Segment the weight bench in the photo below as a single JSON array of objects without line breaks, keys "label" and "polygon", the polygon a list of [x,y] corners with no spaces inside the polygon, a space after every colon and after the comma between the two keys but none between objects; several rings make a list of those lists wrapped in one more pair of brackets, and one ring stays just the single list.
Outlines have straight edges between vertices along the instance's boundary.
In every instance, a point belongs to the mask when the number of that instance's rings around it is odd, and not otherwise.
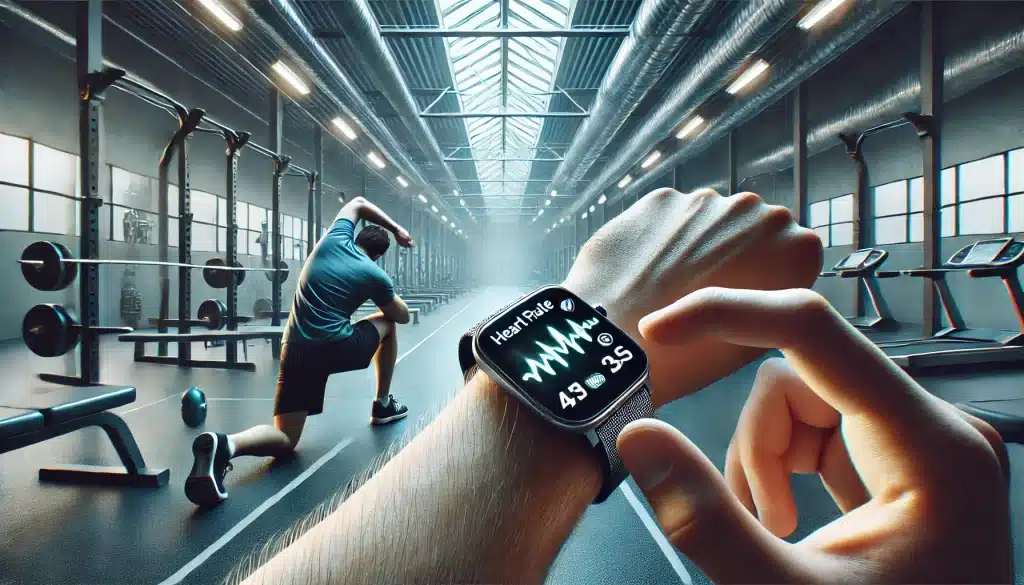
[{"label": "weight bench", "polygon": [[0,409],[0,454],[12,451],[92,426],[99,426],[106,433],[119,457],[123,467],[76,465],[40,468],[39,479],[46,482],[142,487],[159,487],[167,483],[170,470],[147,468],[140,450],[126,422],[110,410],[134,402],[136,398],[136,388],[127,386],[95,386],[80,388],[58,387],[54,386],[31,391],[23,395],[8,398]]},{"label": "weight bench", "polygon": [[[281,340],[283,333],[283,327],[261,326],[241,328],[237,331],[223,330],[212,331],[208,330],[185,333],[173,332],[135,332],[119,335],[118,341],[135,343],[134,358],[135,362],[141,362],[202,368],[215,368],[248,371],[255,371],[255,364],[248,362],[231,362],[220,360],[182,360],[174,356],[154,356],[145,354],[145,344],[150,343],[187,341],[192,342],[210,342],[223,341],[227,343],[243,342],[243,354],[247,360],[247,347],[244,341],[252,339]],[[279,357],[274,355],[275,361]]]},{"label": "weight bench", "polygon": [[442,293],[421,293],[417,292],[415,293],[411,293],[406,296],[402,296],[403,299],[409,299],[413,301],[422,300],[430,300],[439,305],[449,302],[449,295]]}]

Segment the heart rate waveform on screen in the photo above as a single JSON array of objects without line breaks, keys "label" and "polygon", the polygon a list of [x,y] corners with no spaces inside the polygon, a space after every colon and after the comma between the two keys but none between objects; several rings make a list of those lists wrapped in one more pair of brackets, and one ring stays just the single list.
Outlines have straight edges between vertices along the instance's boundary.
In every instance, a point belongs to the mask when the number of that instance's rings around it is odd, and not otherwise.
[{"label": "heart rate waveform on screen", "polygon": [[571,320],[565,320],[572,332],[566,335],[551,325],[547,329],[552,339],[551,345],[536,340],[535,344],[543,350],[536,358],[530,357],[524,359],[529,371],[522,376],[523,381],[529,381],[542,382],[540,371],[553,376],[557,374],[552,364],[556,363],[568,369],[569,363],[563,356],[569,355],[569,351],[572,350],[582,355],[586,353],[579,343],[580,339],[589,342],[594,341],[587,331],[599,323],[597,317],[585,321],[581,324]]}]

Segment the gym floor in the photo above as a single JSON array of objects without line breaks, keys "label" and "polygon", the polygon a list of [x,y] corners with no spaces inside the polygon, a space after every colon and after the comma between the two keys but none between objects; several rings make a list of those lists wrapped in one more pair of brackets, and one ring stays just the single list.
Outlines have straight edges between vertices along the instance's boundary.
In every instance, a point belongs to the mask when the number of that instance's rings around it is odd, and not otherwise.
[{"label": "gym floor", "polygon": [[[39,466],[55,463],[117,464],[113,450],[99,429],[88,429],[3,455],[0,477],[0,520],[5,537],[0,544],[0,584],[209,584],[220,583],[238,562],[299,520],[365,470],[380,453],[422,424],[418,417],[432,416],[462,385],[454,348],[461,333],[525,290],[493,288],[462,296],[400,331],[400,356],[393,383],[393,393],[409,406],[413,416],[397,425],[373,428],[368,423],[374,376],[372,369],[335,376],[331,379],[324,414],[309,420],[297,458],[279,462],[250,458],[238,459],[228,476],[229,500],[215,509],[201,512],[186,500],[181,487],[191,465],[190,441],[199,431],[182,425],[178,398],[182,390],[193,384],[203,388],[209,400],[209,415],[203,429],[233,431],[270,420],[277,367],[265,342],[252,345],[248,353],[259,369],[254,373],[180,369],[132,362],[132,345],[104,340],[103,377],[106,382],[132,384],[138,388],[138,401],[119,410],[129,424],[150,467],[171,467],[171,483],[160,489],[100,488],[42,484],[36,479]],[[546,582],[553,584],[585,583],[628,584],[708,582],[704,576],[665,541],[634,484],[627,482],[606,504],[590,508],[557,559]],[[709,388],[660,410],[659,417],[681,429],[721,468],[728,443],[758,364],[752,364]],[[1020,397],[1021,371],[1000,372],[921,379],[926,388],[949,400]],[[801,517],[796,540],[839,515],[817,478],[802,475],[792,481]],[[8,384],[43,386],[34,374],[58,371],[66,362],[35,357],[19,342],[0,344],[0,366]],[[1013,486],[1014,529],[1021,525],[1022,491]],[[1024,463],[1024,452],[1011,445],[1011,462]],[[1016,544],[1016,558],[1024,558]]]}]

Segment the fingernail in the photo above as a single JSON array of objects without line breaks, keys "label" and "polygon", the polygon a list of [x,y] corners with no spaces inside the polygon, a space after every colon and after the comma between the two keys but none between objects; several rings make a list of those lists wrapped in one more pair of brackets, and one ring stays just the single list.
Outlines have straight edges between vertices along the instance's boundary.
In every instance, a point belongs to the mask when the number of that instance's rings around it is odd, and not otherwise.
[{"label": "fingernail", "polygon": [[641,489],[646,490],[653,488],[664,482],[672,471],[672,465],[657,449],[648,447],[642,439],[638,438],[638,442],[625,450],[620,450],[620,455],[637,484]]}]

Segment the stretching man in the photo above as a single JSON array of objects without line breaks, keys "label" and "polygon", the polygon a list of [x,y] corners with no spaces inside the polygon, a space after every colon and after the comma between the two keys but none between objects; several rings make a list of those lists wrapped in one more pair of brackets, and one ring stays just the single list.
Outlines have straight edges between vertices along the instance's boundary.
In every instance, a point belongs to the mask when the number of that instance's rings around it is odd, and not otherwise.
[{"label": "stretching man", "polygon": [[[227,498],[228,494],[223,482],[232,458],[245,455],[278,457],[292,453],[300,439],[307,417],[322,413],[327,379],[332,374],[366,368],[374,360],[377,377],[377,393],[371,409],[370,424],[386,424],[405,418],[409,409],[394,399],[389,390],[397,355],[397,324],[409,323],[408,306],[395,294],[392,279],[375,263],[390,247],[389,230],[400,246],[411,248],[414,244],[410,234],[374,205],[359,196],[343,206],[331,228],[310,254],[303,267],[287,324],[284,330],[275,404],[273,425],[260,425],[232,435],[210,432],[198,436],[193,443],[194,465],[185,485],[186,496],[194,503],[204,506],[214,505]],[[352,314],[368,299],[381,311],[354,323],[350,322]],[[366,226],[355,236],[355,224],[361,219],[378,224]]]}]

